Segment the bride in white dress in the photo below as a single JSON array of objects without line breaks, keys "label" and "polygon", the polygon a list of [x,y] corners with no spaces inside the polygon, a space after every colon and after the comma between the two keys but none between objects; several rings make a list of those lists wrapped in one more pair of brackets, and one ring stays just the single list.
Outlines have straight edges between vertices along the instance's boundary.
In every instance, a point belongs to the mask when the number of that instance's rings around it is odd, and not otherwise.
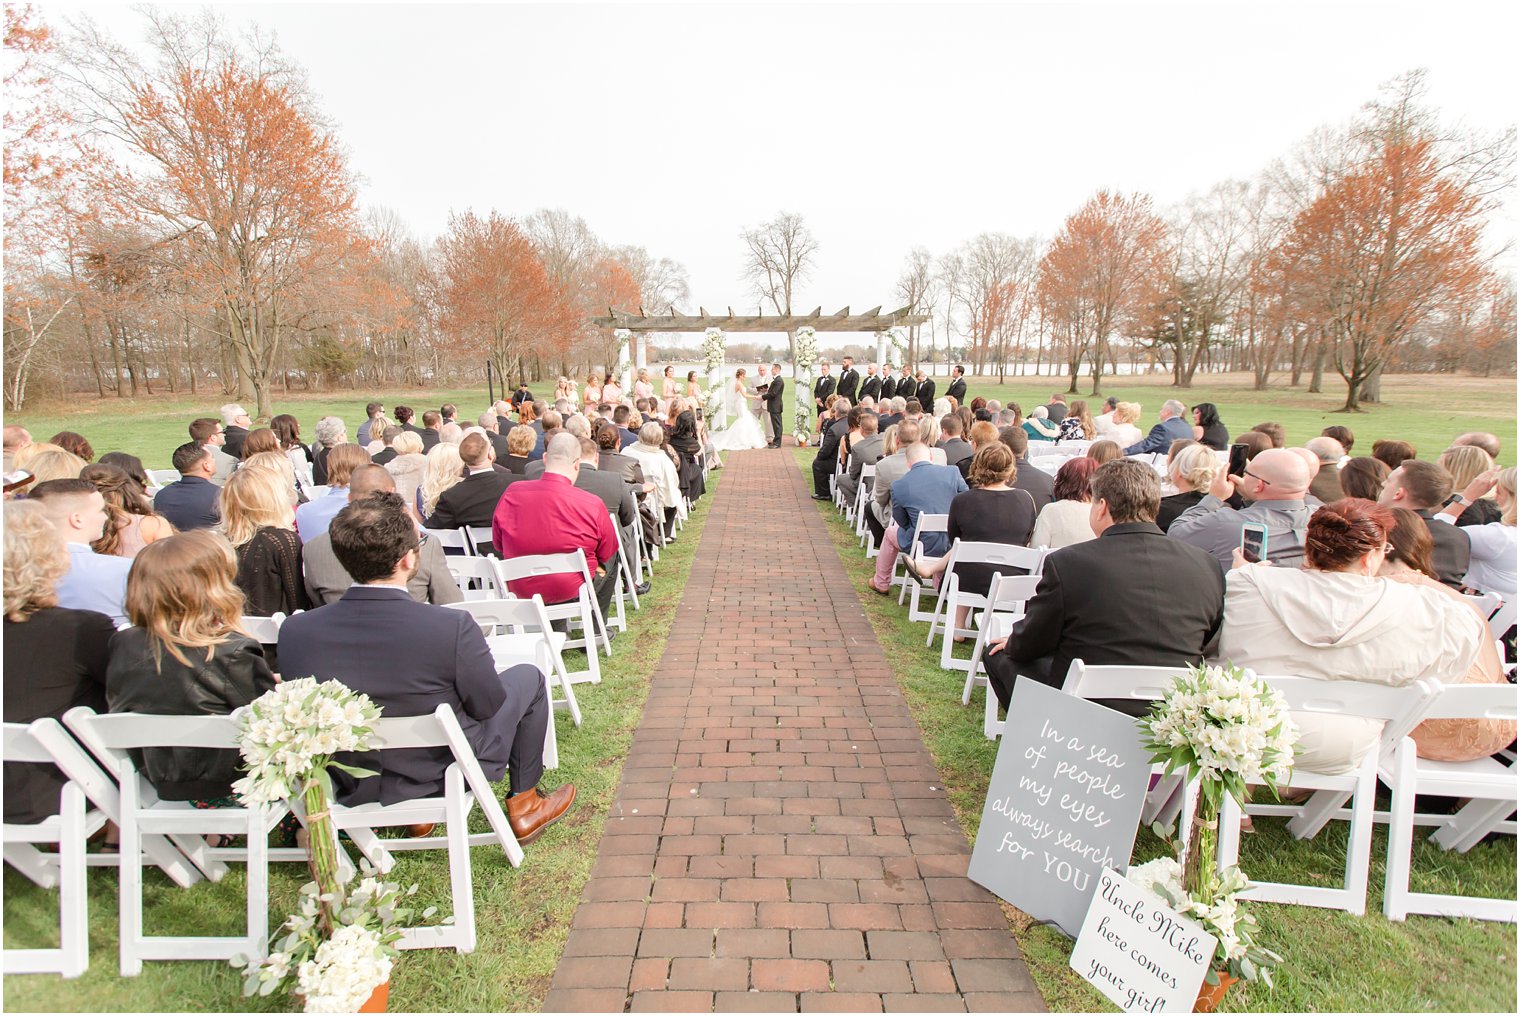
[{"label": "bride in white dress", "polygon": [[748,392],[745,387],[746,371],[740,367],[725,394],[724,409],[728,417],[726,429],[712,433],[712,443],[719,451],[734,451],[767,448],[767,443],[759,420],[749,408],[748,399],[759,397]]}]

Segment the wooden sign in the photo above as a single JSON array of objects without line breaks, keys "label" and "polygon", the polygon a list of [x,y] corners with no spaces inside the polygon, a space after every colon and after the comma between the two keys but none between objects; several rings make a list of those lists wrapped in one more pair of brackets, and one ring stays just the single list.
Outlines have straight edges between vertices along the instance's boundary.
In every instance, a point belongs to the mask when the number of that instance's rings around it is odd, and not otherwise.
[{"label": "wooden sign", "polygon": [[1097,889],[1070,959],[1070,966],[1127,1012],[1191,1012],[1217,947],[1217,939],[1194,921],[1173,911],[1161,898],[1133,884],[1111,869],[1101,871]]},{"label": "wooden sign", "polygon": [[1052,921],[1073,938],[1080,929],[1101,872],[1107,866],[1127,866],[1149,782],[1151,765],[1133,718],[1021,676],[1016,683],[967,876],[1038,920]]}]

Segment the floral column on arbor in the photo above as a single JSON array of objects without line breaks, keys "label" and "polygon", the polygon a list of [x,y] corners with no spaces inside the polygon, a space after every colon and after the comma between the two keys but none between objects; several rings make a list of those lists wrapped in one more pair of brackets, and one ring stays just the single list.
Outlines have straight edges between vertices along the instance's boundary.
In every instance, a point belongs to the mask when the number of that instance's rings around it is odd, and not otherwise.
[{"label": "floral column on arbor", "polygon": [[900,327],[894,327],[889,329],[884,333],[887,347],[886,361],[898,368],[907,363],[908,345],[904,330]]},{"label": "floral column on arbor", "polygon": [[814,419],[814,408],[811,393],[814,377],[814,369],[818,354],[815,329],[809,326],[803,326],[797,330],[795,338],[795,360],[794,364],[795,380],[794,439],[799,447],[805,447],[810,441]]},{"label": "floral column on arbor", "polygon": [[704,356],[708,389],[705,406],[705,414],[710,432],[726,429],[727,418],[724,409],[724,398],[726,339],[724,332],[718,327],[710,327],[706,330],[702,348]]},{"label": "floral column on arbor", "polygon": [[613,335],[618,344],[617,376],[621,387],[625,395],[631,393],[632,383],[630,364],[629,344],[633,333],[627,329],[620,328],[614,330]]}]

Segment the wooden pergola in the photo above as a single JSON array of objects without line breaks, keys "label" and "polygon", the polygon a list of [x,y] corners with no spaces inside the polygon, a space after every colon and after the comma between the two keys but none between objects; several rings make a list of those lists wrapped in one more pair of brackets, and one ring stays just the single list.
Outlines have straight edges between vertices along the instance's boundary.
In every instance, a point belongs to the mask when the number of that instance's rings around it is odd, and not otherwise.
[{"label": "wooden pergola", "polygon": [[809,314],[767,315],[758,310],[754,315],[736,315],[731,307],[726,308],[727,314],[712,314],[700,306],[696,315],[679,313],[672,307],[664,314],[648,315],[641,306],[637,314],[609,308],[608,316],[592,319],[598,327],[627,329],[632,332],[702,332],[715,327],[727,332],[793,332],[806,325],[819,332],[868,332],[881,333],[893,327],[907,327],[927,323],[930,315],[911,312],[909,306],[884,314],[879,306],[860,314],[852,314],[848,305],[834,314],[824,315],[820,306]]}]

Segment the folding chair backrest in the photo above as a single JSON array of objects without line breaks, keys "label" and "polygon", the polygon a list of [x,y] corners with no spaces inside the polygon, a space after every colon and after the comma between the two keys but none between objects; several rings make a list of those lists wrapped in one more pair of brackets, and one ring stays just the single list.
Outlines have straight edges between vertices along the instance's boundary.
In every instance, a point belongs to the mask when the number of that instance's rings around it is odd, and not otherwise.
[{"label": "folding chair backrest", "polygon": [[464,530],[460,529],[425,529],[424,532],[434,539],[446,554],[451,550],[457,550],[466,555],[473,555],[473,548]]},{"label": "folding chair backrest", "polygon": [[862,465],[861,472],[861,478],[862,482],[869,480],[874,480],[876,474],[877,468],[876,464],[872,463],[867,463]]},{"label": "folding chair backrest", "polygon": [[1503,598],[1495,593],[1481,593],[1474,595],[1466,595],[1462,598],[1470,603],[1486,620],[1492,617],[1504,604]]},{"label": "folding chair backrest", "polygon": [[550,623],[546,615],[542,597],[536,594],[530,599],[508,598],[483,601],[465,601],[449,604],[450,608],[467,612],[474,618],[488,637],[495,634],[498,627],[520,628],[529,627],[541,627],[546,631],[550,630]]},{"label": "folding chair backrest", "polygon": [[578,574],[589,582],[590,577],[584,554],[578,551],[566,553],[510,557],[497,562],[498,573],[506,581],[560,574]]},{"label": "folding chair backrest", "polygon": [[238,721],[231,715],[170,716],[132,713],[98,714],[89,709],[75,708],[65,715],[65,723],[96,755],[120,771],[123,761],[130,762],[127,752],[134,749],[162,747],[188,747],[236,749],[238,740]]},{"label": "folding chair backrest", "polygon": [[992,576],[988,595],[989,609],[995,612],[1021,611],[1024,603],[1033,596],[1039,581],[1039,575],[1000,575]]},{"label": "folding chair backrest", "polygon": [[1400,687],[1356,681],[1325,681],[1308,677],[1262,674],[1261,678],[1284,695],[1289,710],[1298,712],[1361,717],[1386,721],[1404,722],[1429,697],[1423,684],[1418,683]]},{"label": "folding chair backrest", "polygon": [[1429,719],[1481,719],[1516,722],[1520,704],[1520,687],[1506,683],[1500,684],[1481,684],[1441,685],[1433,688],[1433,693],[1415,719],[1422,721]]},{"label": "folding chair backrest", "polygon": [[46,746],[38,741],[26,724],[5,722],[3,726],[3,752],[0,757],[5,763],[53,763],[52,757]]},{"label": "folding chair backrest", "polygon": [[948,531],[948,514],[923,513],[918,516],[914,534],[931,533],[944,533]]},{"label": "folding chair backrest", "polygon": [[166,486],[181,479],[181,474],[175,469],[154,469],[146,471],[151,482],[160,487]]},{"label": "folding chair backrest", "polygon": [[494,540],[491,526],[466,526],[464,532],[475,555],[480,555],[494,554]]},{"label": "folding chair backrest", "polygon": [[244,615],[241,619],[241,626],[250,636],[263,645],[277,645],[279,640],[279,631],[287,616],[283,612],[279,612],[267,617]]},{"label": "folding chair backrest", "polygon": [[506,594],[505,587],[500,581],[493,559],[481,557],[450,556],[445,558],[445,564],[463,593],[468,597],[472,592],[481,593],[488,597],[498,597]]},{"label": "folding chair backrest", "polygon": [[1085,699],[1128,699],[1142,701],[1154,701],[1163,697],[1175,678],[1186,671],[1186,663],[1180,659],[1176,667],[1119,665],[1089,665],[1076,658],[1070,664],[1063,688],[1066,693]]},{"label": "folding chair backrest", "polygon": [[957,539],[954,550],[956,564],[985,564],[1011,568],[1020,568],[1037,576],[1046,552],[1044,548],[1030,548],[1000,543],[973,541],[964,541]]}]

